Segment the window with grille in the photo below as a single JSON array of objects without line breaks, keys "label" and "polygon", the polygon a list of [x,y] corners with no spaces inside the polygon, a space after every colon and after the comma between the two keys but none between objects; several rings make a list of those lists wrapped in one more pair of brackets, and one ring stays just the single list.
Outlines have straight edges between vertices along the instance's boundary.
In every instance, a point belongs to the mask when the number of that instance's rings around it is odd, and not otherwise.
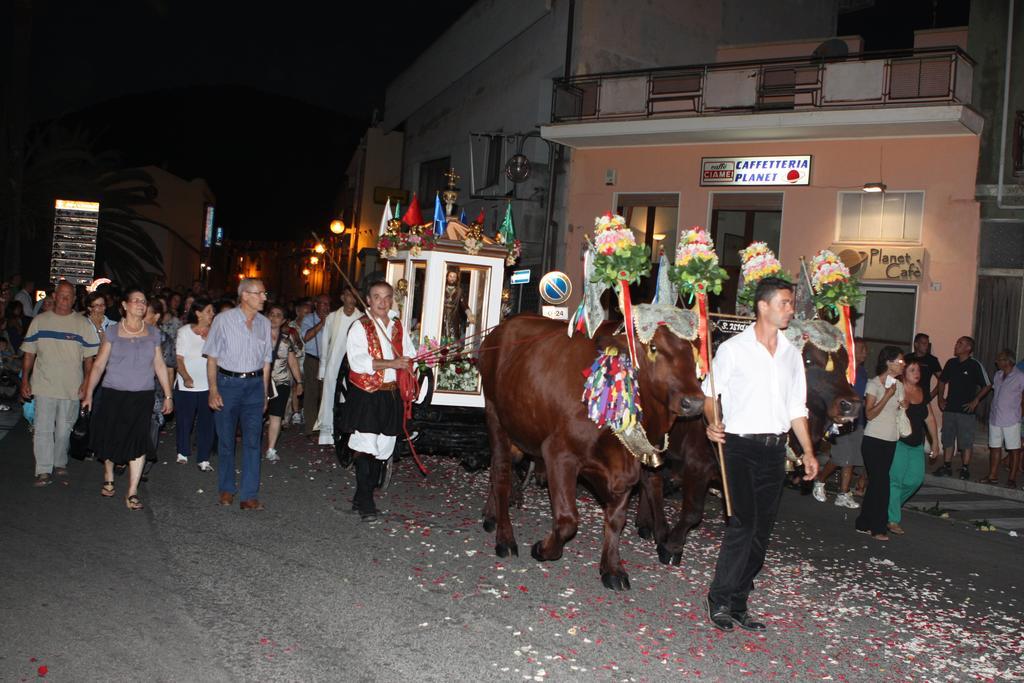
[{"label": "window with grille", "polygon": [[859,192],[840,192],[838,199],[838,242],[908,242],[917,243],[921,241],[921,235],[924,195],[922,191],[871,193]]}]

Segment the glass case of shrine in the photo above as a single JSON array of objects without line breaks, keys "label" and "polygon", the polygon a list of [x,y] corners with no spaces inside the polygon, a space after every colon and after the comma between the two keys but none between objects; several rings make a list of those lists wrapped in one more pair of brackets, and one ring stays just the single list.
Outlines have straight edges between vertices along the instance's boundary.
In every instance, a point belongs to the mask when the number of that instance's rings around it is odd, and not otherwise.
[{"label": "glass case of shrine", "polygon": [[415,254],[405,249],[392,255],[384,254],[387,280],[395,289],[395,308],[418,348],[443,346],[448,349],[434,368],[434,389],[432,405],[483,407],[484,401],[476,363],[482,335],[500,322],[502,313],[502,288],[507,249],[502,245],[493,244],[483,245],[475,255],[468,253],[462,241],[439,239],[432,247]]}]

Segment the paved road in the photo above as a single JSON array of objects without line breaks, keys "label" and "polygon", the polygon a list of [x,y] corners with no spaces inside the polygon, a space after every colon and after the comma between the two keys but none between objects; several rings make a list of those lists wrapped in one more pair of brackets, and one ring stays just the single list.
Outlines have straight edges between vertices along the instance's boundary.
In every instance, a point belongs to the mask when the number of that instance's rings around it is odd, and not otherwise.
[{"label": "paved road", "polygon": [[[40,490],[31,487],[30,441],[22,423],[0,446],[0,681],[29,681],[45,666],[48,679],[63,681],[249,681],[649,680],[769,678],[839,680],[1005,680],[1021,676],[1021,540],[1004,533],[980,533],[970,523],[911,512],[903,520],[908,535],[885,545],[853,532],[851,512],[787,491],[774,543],[752,603],[772,627],[765,636],[710,630],[700,609],[722,532],[717,500],[709,503],[710,518],[692,535],[681,568],[662,567],[651,545],[630,533],[622,547],[634,590],[617,594],[602,588],[597,574],[601,522],[594,502],[581,493],[582,528],[560,562],[540,565],[527,556],[499,561],[478,521],[488,475],[467,473],[451,460],[427,458],[432,474],[427,480],[403,462],[383,504],[389,511],[373,526],[348,513],[353,473],[336,468],[333,455],[286,435],[280,465],[263,467],[263,514],[216,507],[215,476],[169,462],[158,464],[141,493],[146,510],[131,514],[120,498],[101,499],[99,464],[73,462],[69,479]],[[530,489],[514,520],[521,549],[541,537],[549,516],[544,490]],[[166,445],[160,457],[174,459]]]}]

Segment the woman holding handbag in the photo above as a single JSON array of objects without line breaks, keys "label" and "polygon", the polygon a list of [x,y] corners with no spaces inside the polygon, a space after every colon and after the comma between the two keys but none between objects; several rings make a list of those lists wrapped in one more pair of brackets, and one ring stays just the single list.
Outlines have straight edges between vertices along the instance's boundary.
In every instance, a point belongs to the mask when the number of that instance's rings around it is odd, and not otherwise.
[{"label": "woman holding handbag", "polygon": [[146,455],[155,455],[155,444],[150,434],[155,392],[154,375],[165,395],[161,412],[165,415],[173,411],[173,406],[167,372],[160,346],[160,333],[154,326],[146,324],[147,297],[139,288],[129,288],[125,295],[123,316],[117,326],[108,328],[91,371],[82,407],[87,410],[92,407],[94,390],[102,377],[103,400],[92,414],[90,433],[90,446],[104,461],[105,476],[101,494],[106,497],[114,496],[113,466],[127,464],[131,472],[125,503],[129,510],[143,510],[143,505],[137,494]]},{"label": "woman holding handbag", "polygon": [[902,385],[898,378],[902,375],[904,366],[902,350],[894,346],[885,346],[879,354],[874,377],[868,380],[865,395],[865,411],[867,422],[865,427],[861,450],[868,479],[868,483],[860,513],[855,522],[855,527],[858,532],[872,535],[875,540],[888,541],[888,512],[890,488],[889,474],[900,433],[898,423]]},{"label": "woman holding handbag", "polygon": [[895,448],[890,474],[890,489],[888,509],[888,528],[891,533],[901,535],[905,533],[900,524],[902,506],[917,490],[924,481],[925,466],[924,441],[926,437],[931,451],[935,450],[937,430],[934,410],[927,388],[920,385],[922,373],[918,359],[905,364],[902,383],[903,403],[901,421],[906,420]]}]

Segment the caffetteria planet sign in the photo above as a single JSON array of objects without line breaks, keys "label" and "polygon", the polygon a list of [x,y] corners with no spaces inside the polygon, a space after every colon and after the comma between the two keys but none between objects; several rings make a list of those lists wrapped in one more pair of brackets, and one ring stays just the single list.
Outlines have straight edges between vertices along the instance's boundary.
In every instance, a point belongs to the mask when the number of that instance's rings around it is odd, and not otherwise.
[{"label": "caffetteria planet sign", "polygon": [[811,167],[811,155],[806,155],[794,156],[732,157],[704,157],[701,161],[701,174],[700,185],[705,186],[767,186],[808,185]]}]

